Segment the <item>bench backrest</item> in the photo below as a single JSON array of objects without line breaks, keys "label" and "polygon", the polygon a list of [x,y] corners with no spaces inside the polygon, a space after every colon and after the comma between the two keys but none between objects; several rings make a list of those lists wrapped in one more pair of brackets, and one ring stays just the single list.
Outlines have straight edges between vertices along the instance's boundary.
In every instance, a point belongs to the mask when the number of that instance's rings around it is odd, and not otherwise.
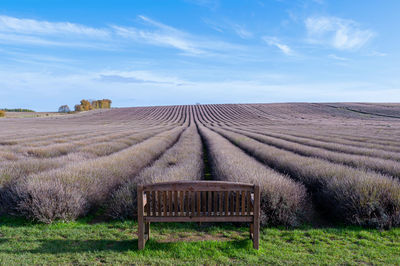
[{"label": "bench backrest", "polygon": [[[259,202],[259,186],[250,184],[218,181],[181,181],[177,182],[172,182],[160,183],[138,186],[138,203],[143,204],[143,209],[139,207],[138,214],[146,217],[208,217],[220,217],[228,217],[232,218],[240,216],[254,216],[254,202]],[[257,205],[255,210],[259,209]]]}]

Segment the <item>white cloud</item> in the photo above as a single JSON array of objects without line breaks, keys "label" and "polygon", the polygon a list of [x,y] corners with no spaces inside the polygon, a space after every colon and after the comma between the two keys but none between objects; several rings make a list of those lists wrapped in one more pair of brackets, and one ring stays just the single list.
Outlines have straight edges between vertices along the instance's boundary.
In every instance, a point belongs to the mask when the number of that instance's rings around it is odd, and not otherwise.
[{"label": "white cloud", "polygon": [[175,33],[176,34],[182,34],[184,33],[179,30],[167,25],[154,20],[142,15],[139,15],[138,18],[139,18],[145,22],[146,22],[158,28],[162,29],[166,31]]},{"label": "white cloud", "polygon": [[213,29],[221,33],[225,31],[232,31],[241,38],[244,39],[248,39],[253,37],[253,33],[248,30],[242,25],[226,20],[221,21],[217,22],[203,17],[202,21]]},{"label": "white cloud", "polygon": [[154,84],[175,85],[182,85],[185,81],[174,77],[162,75],[147,71],[107,71],[96,74],[98,80],[109,82],[122,83],[129,83]]},{"label": "white cloud", "polygon": [[377,51],[373,51],[368,54],[370,56],[376,56],[381,57],[388,56],[386,55],[388,54]]},{"label": "white cloud", "polygon": [[47,21],[13,17],[0,15],[0,44],[23,45],[72,47],[79,48],[85,48],[104,49],[108,50],[112,49],[111,38],[112,32],[108,29],[95,28],[68,22],[51,22]]},{"label": "white cloud", "polygon": [[108,50],[112,50],[111,46],[105,42],[95,42],[87,40],[81,40],[77,41],[76,39],[62,39],[44,38],[39,36],[25,35],[9,33],[0,33],[0,44],[25,45],[48,46],[68,47],[83,48],[87,48]]},{"label": "white cloud", "polygon": [[69,34],[100,38],[108,37],[109,33],[107,30],[94,28],[72,23],[68,22],[54,22],[42,21],[31,19],[22,19],[13,17],[5,16],[0,16],[0,32],[8,32],[16,34],[48,35],[69,35]]},{"label": "white cloud", "polygon": [[[32,19],[18,18],[0,15],[0,44],[23,45],[72,47],[75,48],[89,48],[105,50],[119,50],[124,47],[129,47],[132,40],[136,42],[158,46],[174,48],[182,52],[181,55],[197,56],[201,55],[214,56],[224,56],[234,51],[243,50],[242,46],[212,39],[208,36],[198,36],[185,32],[142,15],[138,16],[142,24],[140,27],[128,27],[117,25],[112,25],[105,28],[94,28],[78,24],[67,22],[55,22],[41,21]],[[238,28],[243,37],[250,34],[244,30]]]},{"label": "white cloud", "polygon": [[327,55],[331,58],[339,61],[349,61],[349,59],[347,58],[338,56],[334,54],[329,54],[331,55]]},{"label": "white cloud", "polygon": [[242,26],[237,24],[234,24],[232,25],[233,29],[237,35],[243,39],[247,39],[253,37],[253,34]]},{"label": "white cloud", "polygon": [[197,56],[200,55],[213,55],[226,53],[227,51],[238,50],[242,48],[242,47],[221,41],[216,41],[206,37],[198,36],[193,35],[151,19],[145,16],[139,15],[139,19],[153,27],[150,29],[140,29],[133,27],[111,26],[116,34],[123,37],[155,45],[174,48],[183,51],[185,55]]},{"label": "white cloud", "polygon": [[305,20],[305,24],[307,29],[309,40],[310,42],[328,45],[341,50],[349,50],[361,48],[363,46],[371,39],[375,36],[374,32],[368,29],[361,29],[357,23],[351,20],[343,19],[335,17],[310,17]]},{"label": "white cloud", "polygon": [[274,46],[281,50],[284,54],[289,55],[293,55],[294,53],[292,49],[287,45],[282,43],[278,38],[274,37],[263,36],[265,37],[262,38],[268,45],[273,46]]},{"label": "white cloud", "polygon": [[116,34],[122,37],[132,39],[137,41],[141,41],[155,45],[171,47],[178,49],[190,54],[196,55],[205,53],[206,52],[197,47],[196,43],[187,39],[179,33],[175,31],[165,30],[167,31],[151,31],[138,29],[133,27],[112,26]]},{"label": "white cloud", "polygon": [[216,10],[219,6],[220,5],[219,0],[183,0],[186,2],[197,5],[201,6],[206,7],[212,10]]}]

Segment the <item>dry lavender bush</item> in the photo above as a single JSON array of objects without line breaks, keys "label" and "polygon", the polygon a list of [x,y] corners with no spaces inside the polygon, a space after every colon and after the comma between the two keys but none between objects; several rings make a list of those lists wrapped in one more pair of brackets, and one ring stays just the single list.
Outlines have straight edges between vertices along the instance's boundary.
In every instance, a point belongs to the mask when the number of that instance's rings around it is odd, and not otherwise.
[{"label": "dry lavender bush", "polygon": [[136,189],[138,184],[148,184],[160,182],[187,180],[201,180],[203,172],[203,157],[202,144],[196,126],[192,123],[182,134],[178,142],[168,150],[156,161],[148,167],[142,170],[139,174],[122,185],[113,193],[110,199],[107,212],[109,216],[115,219],[126,219],[135,217],[137,213],[137,198]]},{"label": "dry lavender bush", "polygon": [[[334,217],[345,223],[385,228],[400,225],[400,141],[400,104],[324,103],[295,103],[291,104],[235,104],[122,108],[107,110],[100,110],[65,116],[35,118],[5,118],[0,120],[0,213],[19,215],[48,223],[57,220],[72,220],[104,205],[115,207],[107,209],[111,217],[130,217],[134,214],[136,184],[162,181],[203,179],[203,146],[208,150],[214,178],[222,180],[237,180],[260,184],[263,188],[263,224],[295,225],[304,207],[317,204],[325,209],[320,215],[328,219]],[[311,197],[307,197],[300,182],[304,184]],[[204,142],[200,139],[196,126],[201,129]]]},{"label": "dry lavender bush", "polygon": [[234,146],[228,141],[219,135],[200,125],[200,131],[209,149],[211,164],[214,176],[221,180],[256,184],[260,185],[261,193],[261,225],[280,225],[293,226],[298,225],[305,208],[306,192],[304,186],[291,180],[258,162],[244,153],[238,148]]}]

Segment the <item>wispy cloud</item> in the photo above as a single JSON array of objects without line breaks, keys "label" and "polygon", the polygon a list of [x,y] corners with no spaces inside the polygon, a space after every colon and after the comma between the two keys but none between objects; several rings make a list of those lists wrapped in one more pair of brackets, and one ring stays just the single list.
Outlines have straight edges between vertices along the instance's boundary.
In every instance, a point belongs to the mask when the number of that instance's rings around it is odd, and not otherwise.
[{"label": "wispy cloud", "polygon": [[381,57],[388,56],[386,55],[388,54],[377,51],[373,51],[368,54],[370,56],[376,56]]},{"label": "wispy cloud", "polygon": [[311,0],[314,2],[318,4],[324,4],[325,1],[323,0]]},{"label": "wispy cloud", "polygon": [[220,5],[219,0],[184,0],[185,2],[208,8],[212,10],[216,10],[219,6]]},{"label": "wispy cloud", "polygon": [[184,82],[183,80],[174,77],[168,76],[163,76],[152,72],[144,71],[108,71],[99,73],[95,79],[97,80],[116,83],[128,83],[151,84],[158,84],[181,86]]},{"label": "wispy cloud", "polygon": [[372,30],[366,29],[361,29],[358,23],[357,23],[352,20],[344,19],[336,17],[310,17],[305,20],[305,24],[307,29],[309,40],[312,43],[328,45],[341,50],[349,50],[361,48],[363,46],[376,35]]},{"label": "wispy cloud", "polygon": [[273,37],[265,36],[262,38],[268,45],[273,46],[274,46],[281,50],[284,54],[289,55],[293,55],[294,53],[292,49],[287,45],[283,43],[276,37]]},{"label": "wispy cloud", "polygon": [[190,54],[196,55],[205,53],[205,51],[198,47],[198,45],[194,41],[190,39],[189,35],[176,29],[155,21],[148,18],[144,16],[139,16],[139,18],[153,26],[158,30],[154,31],[140,29],[133,27],[112,26],[114,31],[117,35],[122,37],[144,42],[155,45],[171,47],[175,48]]},{"label": "wispy cloud", "polygon": [[214,55],[227,52],[228,51],[240,49],[240,46],[220,41],[213,40],[208,37],[199,36],[191,34],[141,15],[138,18],[153,28],[149,29],[140,29],[136,27],[132,27],[112,26],[115,33],[119,36],[137,41],[139,41],[154,45],[174,48],[182,51],[184,55],[196,56],[201,55]]},{"label": "wispy cloud", "polygon": [[95,28],[68,22],[52,22],[48,21],[13,17],[0,15],[0,44],[17,45],[67,47],[105,49],[111,49],[112,31],[108,28]]},{"label": "wispy cloud", "polygon": [[349,59],[344,57],[338,56],[334,54],[329,54],[328,57],[329,57],[336,60],[341,61],[349,61]]},{"label": "wispy cloud", "polygon": [[110,32],[104,29],[100,29],[89,27],[83,25],[66,22],[55,22],[43,21],[31,19],[24,19],[7,16],[0,16],[0,32],[10,32],[16,34],[39,35],[59,35],[63,36],[72,34],[90,37],[102,38],[110,36]]},{"label": "wispy cloud", "polygon": [[84,39],[79,40],[68,38],[53,38],[49,37],[45,38],[41,36],[23,35],[19,34],[7,33],[0,33],[0,44],[23,45],[46,46],[62,47],[85,48],[97,49],[108,50],[113,50],[110,44],[107,44],[107,42],[102,42]]},{"label": "wispy cloud", "polygon": [[232,27],[236,34],[243,39],[247,39],[253,37],[253,33],[249,31],[244,27],[238,24],[232,24]]},{"label": "wispy cloud", "polygon": [[248,39],[253,37],[253,33],[248,30],[245,26],[225,20],[221,22],[217,22],[206,18],[203,18],[203,22],[213,29],[221,33],[225,31],[229,32],[229,31],[234,33],[238,36],[243,39]]},{"label": "wispy cloud", "polygon": [[[193,56],[225,54],[233,49],[239,49],[239,46],[222,41],[214,40],[208,36],[200,36],[191,34],[162,23],[143,15],[137,16],[142,25],[130,26],[112,25],[102,28],[95,28],[68,22],[53,22],[22,18],[18,18],[0,15],[0,43],[15,45],[55,46],[83,48],[108,49],[106,50],[121,49],[120,45],[125,46],[129,46],[131,42],[125,42],[128,40],[156,46],[167,47],[176,49],[182,52],[181,54]],[[235,29],[243,36],[249,36],[250,33],[239,27]]]}]

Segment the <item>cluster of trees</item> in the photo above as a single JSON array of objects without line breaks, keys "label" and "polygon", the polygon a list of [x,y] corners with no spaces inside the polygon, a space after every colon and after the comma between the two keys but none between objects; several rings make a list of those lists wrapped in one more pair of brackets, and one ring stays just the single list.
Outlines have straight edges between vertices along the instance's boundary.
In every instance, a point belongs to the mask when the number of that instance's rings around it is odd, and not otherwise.
[{"label": "cluster of trees", "polygon": [[95,100],[91,102],[87,100],[81,100],[80,105],[75,105],[75,111],[86,111],[96,109],[107,109],[111,108],[111,105],[112,101],[108,99],[104,99],[102,100]]},{"label": "cluster of trees", "polygon": [[104,100],[100,100],[92,101],[91,104],[94,110],[95,109],[107,109],[111,108],[111,105],[112,101],[108,99],[102,99]]},{"label": "cluster of trees", "polygon": [[[84,99],[80,101],[80,104],[76,104],[74,108],[76,112],[87,111],[97,109],[107,109],[111,108],[111,105],[112,101],[108,99],[96,100],[90,101]],[[60,105],[58,112],[65,113],[71,112],[71,111],[68,105],[62,105],[61,107]]]},{"label": "cluster of trees", "polygon": [[2,110],[0,110],[0,117],[5,117],[6,111]]}]

